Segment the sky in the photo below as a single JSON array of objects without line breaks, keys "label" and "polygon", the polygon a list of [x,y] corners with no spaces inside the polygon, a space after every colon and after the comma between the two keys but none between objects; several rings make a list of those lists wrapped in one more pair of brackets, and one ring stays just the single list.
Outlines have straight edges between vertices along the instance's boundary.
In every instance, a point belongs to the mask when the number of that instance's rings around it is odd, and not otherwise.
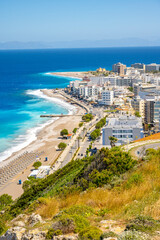
[{"label": "sky", "polygon": [[160,0],[114,0],[0,0],[0,42],[13,41],[43,41],[47,42],[60,41],[91,40],[117,39],[126,38],[141,38],[149,40],[155,40],[160,39],[159,22],[160,24]]}]

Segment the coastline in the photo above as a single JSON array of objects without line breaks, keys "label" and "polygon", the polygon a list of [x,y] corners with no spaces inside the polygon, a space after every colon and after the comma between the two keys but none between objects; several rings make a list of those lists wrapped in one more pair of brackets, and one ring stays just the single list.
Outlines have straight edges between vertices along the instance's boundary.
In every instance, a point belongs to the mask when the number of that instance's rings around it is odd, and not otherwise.
[{"label": "coastline", "polygon": [[[0,167],[3,165],[13,161],[19,156],[24,154],[24,152],[29,152],[27,153],[34,152],[42,152],[41,159],[42,165],[51,165],[55,161],[58,156],[60,152],[58,151],[57,150],[57,145],[62,141],[65,141],[60,138],[59,139],[60,133],[59,135],[60,131],[64,128],[67,128],[70,133],[73,131],[74,127],[78,127],[79,121],[80,123],[81,118],[80,116],[76,116],[76,114],[83,114],[84,110],[78,106],[76,106],[76,108],[77,112],[72,115],[72,117],[69,115],[65,117],[61,118],[55,119],[50,123],[48,124],[37,133],[36,140],[33,141],[28,145],[22,149],[17,152],[13,153],[9,158],[5,160],[0,163]],[[7,182],[1,187],[0,188],[0,195],[4,193],[11,194],[14,199],[21,195],[23,192],[22,186],[21,185],[17,186],[18,179],[22,179],[22,182],[26,180],[32,169],[32,167],[33,163],[26,168],[25,166],[25,170],[21,171],[15,175],[12,179]],[[40,91],[48,97],[61,101],[65,101],[63,102],[69,104],[69,101],[67,99],[56,92],[53,93],[53,90],[52,90],[45,89]],[[44,163],[45,157],[48,157],[48,161]],[[64,140],[66,141],[64,142],[69,142],[69,140]]]},{"label": "coastline", "polygon": [[74,78],[78,79],[82,79],[86,76],[91,76],[91,73],[90,75],[87,71],[85,72],[49,72],[45,74],[53,76],[68,77],[73,78],[76,79]]}]

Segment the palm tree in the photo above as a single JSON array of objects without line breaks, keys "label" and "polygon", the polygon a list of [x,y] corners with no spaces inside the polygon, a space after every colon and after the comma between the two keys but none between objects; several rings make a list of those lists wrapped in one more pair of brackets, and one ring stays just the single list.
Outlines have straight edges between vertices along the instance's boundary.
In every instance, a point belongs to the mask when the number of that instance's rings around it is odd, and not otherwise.
[{"label": "palm tree", "polygon": [[118,139],[112,136],[109,136],[109,137],[111,148],[115,146],[115,144],[118,140]]}]

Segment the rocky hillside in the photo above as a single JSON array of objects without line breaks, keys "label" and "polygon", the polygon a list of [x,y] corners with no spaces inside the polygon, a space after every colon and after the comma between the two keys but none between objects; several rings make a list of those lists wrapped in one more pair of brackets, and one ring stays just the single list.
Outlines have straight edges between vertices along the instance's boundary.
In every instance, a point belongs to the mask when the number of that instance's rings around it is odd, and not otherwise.
[{"label": "rocky hillside", "polygon": [[160,204],[160,184],[159,180],[160,176],[160,150],[148,150],[147,155],[144,159],[136,160],[131,157],[129,153],[123,152],[119,147],[115,147],[110,150],[103,148],[95,155],[80,160],[72,161],[63,168],[57,171],[53,174],[42,180],[33,181],[33,178],[23,184],[25,190],[21,197],[14,202],[7,196],[0,196],[0,203],[1,215],[0,226],[1,240],[18,239],[24,240],[33,239],[55,239],[59,240],[72,239],[86,240],[119,239],[160,239]]}]

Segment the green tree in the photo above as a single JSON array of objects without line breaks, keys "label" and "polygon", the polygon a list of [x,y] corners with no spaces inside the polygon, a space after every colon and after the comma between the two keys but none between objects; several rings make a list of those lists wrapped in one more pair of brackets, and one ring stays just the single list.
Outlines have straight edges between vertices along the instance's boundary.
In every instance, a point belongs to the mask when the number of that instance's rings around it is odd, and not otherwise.
[{"label": "green tree", "polygon": [[94,140],[100,136],[100,129],[95,129],[90,135],[92,140]]},{"label": "green tree", "polygon": [[6,206],[10,205],[13,201],[11,196],[7,194],[4,194],[0,196],[0,209],[2,209]]},{"label": "green tree", "polygon": [[67,144],[63,142],[61,142],[58,144],[58,148],[61,150],[64,150],[67,146]]},{"label": "green tree", "polygon": [[77,132],[77,128],[74,128],[73,131],[73,133],[76,133]]},{"label": "green tree", "polygon": [[82,127],[83,126],[83,122],[80,122],[79,125],[79,127]]},{"label": "green tree", "polygon": [[118,139],[112,136],[109,136],[110,143],[111,147],[114,147],[116,142],[118,141]]},{"label": "green tree", "polygon": [[37,162],[34,162],[33,166],[36,170],[37,169],[43,164],[39,161],[35,161]]},{"label": "green tree", "polygon": [[141,116],[137,110],[135,113],[136,118],[137,117],[141,117]]},{"label": "green tree", "polygon": [[64,130],[61,130],[60,134],[61,136],[68,135],[68,130],[66,129],[62,129]]},{"label": "green tree", "polygon": [[86,114],[82,116],[82,120],[86,122],[88,122],[92,120],[93,119],[93,115],[91,114]]}]

